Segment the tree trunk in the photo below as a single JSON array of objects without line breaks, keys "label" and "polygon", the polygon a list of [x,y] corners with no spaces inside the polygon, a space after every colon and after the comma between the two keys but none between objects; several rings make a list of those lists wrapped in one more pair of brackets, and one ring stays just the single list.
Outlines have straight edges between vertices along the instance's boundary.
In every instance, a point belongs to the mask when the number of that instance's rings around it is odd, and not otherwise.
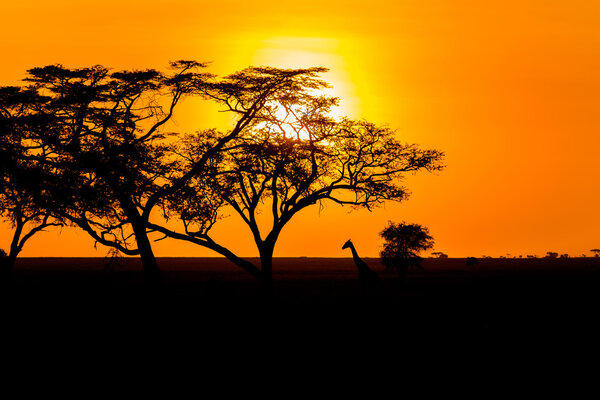
[{"label": "tree trunk", "polygon": [[259,294],[265,298],[271,298],[274,296],[274,292],[272,274],[272,263],[274,247],[270,245],[263,245],[259,249],[260,253],[261,265],[261,274],[259,280]]},{"label": "tree trunk", "polygon": [[0,258],[0,272],[3,286],[9,286],[12,282],[14,264],[15,264],[17,257],[20,252],[22,247],[19,244],[22,232],[25,224],[20,216],[17,216],[17,220],[15,229],[11,243],[8,255],[5,257]]},{"label": "tree trunk", "polygon": [[[124,195],[118,198],[132,227],[142,264],[144,275],[144,280],[147,287],[152,288],[157,288],[162,287],[163,283],[162,277],[155,257],[153,253],[151,244],[147,232],[147,222],[141,216],[133,201],[128,197]],[[117,191],[121,190],[120,186],[116,179],[110,179]]]},{"label": "tree trunk", "polygon": [[146,228],[142,223],[136,227],[134,227],[134,231],[143,269],[145,283],[152,287],[161,287],[163,283],[162,276],[157,263],[156,258],[153,253],[150,241],[146,232]]}]

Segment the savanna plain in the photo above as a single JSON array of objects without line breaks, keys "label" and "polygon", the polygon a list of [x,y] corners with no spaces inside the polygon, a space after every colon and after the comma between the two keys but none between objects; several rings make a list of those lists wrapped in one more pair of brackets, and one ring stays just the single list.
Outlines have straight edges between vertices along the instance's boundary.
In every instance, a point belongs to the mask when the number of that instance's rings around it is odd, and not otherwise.
[{"label": "savanna plain", "polygon": [[382,285],[379,291],[361,288],[352,258],[275,258],[274,263],[274,297],[267,299],[258,294],[256,279],[222,258],[159,258],[165,286],[150,293],[145,285],[141,266],[136,258],[105,259],[101,258],[20,258],[15,267],[12,287],[4,304],[14,315],[23,318],[36,314],[71,322],[103,319],[128,321],[168,318],[171,322],[210,329],[231,327],[238,324],[248,331],[273,324],[307,330],[349,326],[394,329],[415,332],[437,330],[464,332],[564,331],[594,328],[600,296],[600,258],[539,259],[477,259],[478,263],[469,265],[464,258],[424,258],[421,269],[410,269],[403,281],[395,271],[387,270],[377,258],[364,258],[369,266],[380,275]]}]

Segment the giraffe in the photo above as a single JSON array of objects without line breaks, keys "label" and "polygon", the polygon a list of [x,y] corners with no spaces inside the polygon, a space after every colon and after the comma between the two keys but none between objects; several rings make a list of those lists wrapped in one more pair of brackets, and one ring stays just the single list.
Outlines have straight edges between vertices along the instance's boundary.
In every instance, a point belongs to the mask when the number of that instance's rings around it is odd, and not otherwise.
[{"label": "giraffe", "polygon": [[352,252],[353,258],[358,270],[359,275],[359,279],[363,293],[370,289],[377,291],[379,291],[381,287],[381,282],[379,277],[377,273],[370,268],[358,255],[354,245],[350,239],[342,245],[342,249],[350,248]]}]

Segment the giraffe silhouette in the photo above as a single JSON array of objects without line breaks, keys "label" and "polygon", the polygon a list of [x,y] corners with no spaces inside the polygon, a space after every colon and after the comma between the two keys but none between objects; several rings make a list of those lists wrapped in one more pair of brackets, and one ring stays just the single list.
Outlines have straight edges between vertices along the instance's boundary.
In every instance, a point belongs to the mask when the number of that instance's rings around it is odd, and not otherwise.
[{"label": "giraffe silhouette", "polygon": [[359,279],[363,293],[365,293],[371,290],[372,291],[379,292],[381,288],[381,282],[378,274],[374,271],[359,257],[354,245],[350,239],[342,245],[342,249],[350,248],[353,256],[354,261],[357,267],[359,275]]}]

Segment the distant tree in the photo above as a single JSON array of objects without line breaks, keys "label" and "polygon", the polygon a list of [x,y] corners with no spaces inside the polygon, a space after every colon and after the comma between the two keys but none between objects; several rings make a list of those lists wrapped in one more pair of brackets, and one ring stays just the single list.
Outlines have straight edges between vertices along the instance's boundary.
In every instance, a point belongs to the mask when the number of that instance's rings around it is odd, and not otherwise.
[{"label": "distant tree", "polygon": [[594,252],[594,257],[600,257],[600,249],[596,248],[590,250],[593,254]]},{"label": "distant tree", "polygon": [[534,259],[538,257],[535,255],[527,255],[526,257],[529,259]]},{"label": "distant tree", "polygon": [[384,241],[383,248],[380,254],[383,264],[388,268],[397,270],[400,277],[404,279],[408,268],[411,266],[420,267],[422,259],[419,255],[420,252],[427,250],[433,247],[434,243],[433,237],[429,235],[429,229],[418,224],[409,224],[404,222],[398,223],[394,223],[388,220],[388,225],[379,233]]},{"label": "distant tree", "polygon": [[467,257],[465,261],[465,263],[467,266],[471,266],[474,265],[479,264],[479,260],[475,257]]},{"label": "distant tree", "polygon": [[2,250],[1,273],[4,277],[9,277],[17,257],[22,250],[26,242],[37,233],[48,227],[62,225],[57,218],[53,218],[51,212],[36,202],[36,193],[42,192],[45,188],[41,177],[46,166],[38,160],[26,160],[25,155],[30,147],[21,125],[26,123],[30,126],[36,125],[35,115],[40,105],[45,100],[32,91],[14,87],[1,87],[0,92],[0,218],[9,223],[14,230],[8,253]]},{"label": "distant tree", "polygon": [[554,252],[550,252],[550,251],[546,253],[546,258],[552,258],[550,259],[558,258],[558,253]]},{"label": "distant tree", "polygon": [[563,259],[569,258],[569,255],[567,254],[562,254],[561,253],[560,258]]},{"label": "distant tree", "polygon": [[[408,197],[407,189],[399,185],[399,179],[405,174],[424,170],[435,171],[441,169],[442,152],[432,150],[423,150],[414,145],[400,143],[392,130],[368,122],[333,118],[330,112],[338,100],[300,89],[289,92],[270,105],[261,122],[231,141],[218,160],[214,159],[212,170],[191,180],[185,190],[174,196],[168,207],[173,216],[183,221],[183,232],[157,227],[154,228],[168,236],[185,240],[210,248],[225,256],[255,276],[267,291],[272,287],[272,259],[276,243],[283,229],[293,217],[305,208],[330,202],[369,210],[387,200],[402,201]],[[238,216],[248,228],[249,233],[253,238],[260,256],[260,268],[235,255],[232,250],[217,242],[211,234],[211,228],[223,216],[232,213]],[[205,133],[199,133],[195,140],[186,142],[179,153],[192,163],[202,155],[208,139]]]},{"label": "distant tree", "polygon": [[438,258],[442,258],[443,259],[448,258],[448,255],[442,252],[432,252],[431,254],[436,257]]}]

